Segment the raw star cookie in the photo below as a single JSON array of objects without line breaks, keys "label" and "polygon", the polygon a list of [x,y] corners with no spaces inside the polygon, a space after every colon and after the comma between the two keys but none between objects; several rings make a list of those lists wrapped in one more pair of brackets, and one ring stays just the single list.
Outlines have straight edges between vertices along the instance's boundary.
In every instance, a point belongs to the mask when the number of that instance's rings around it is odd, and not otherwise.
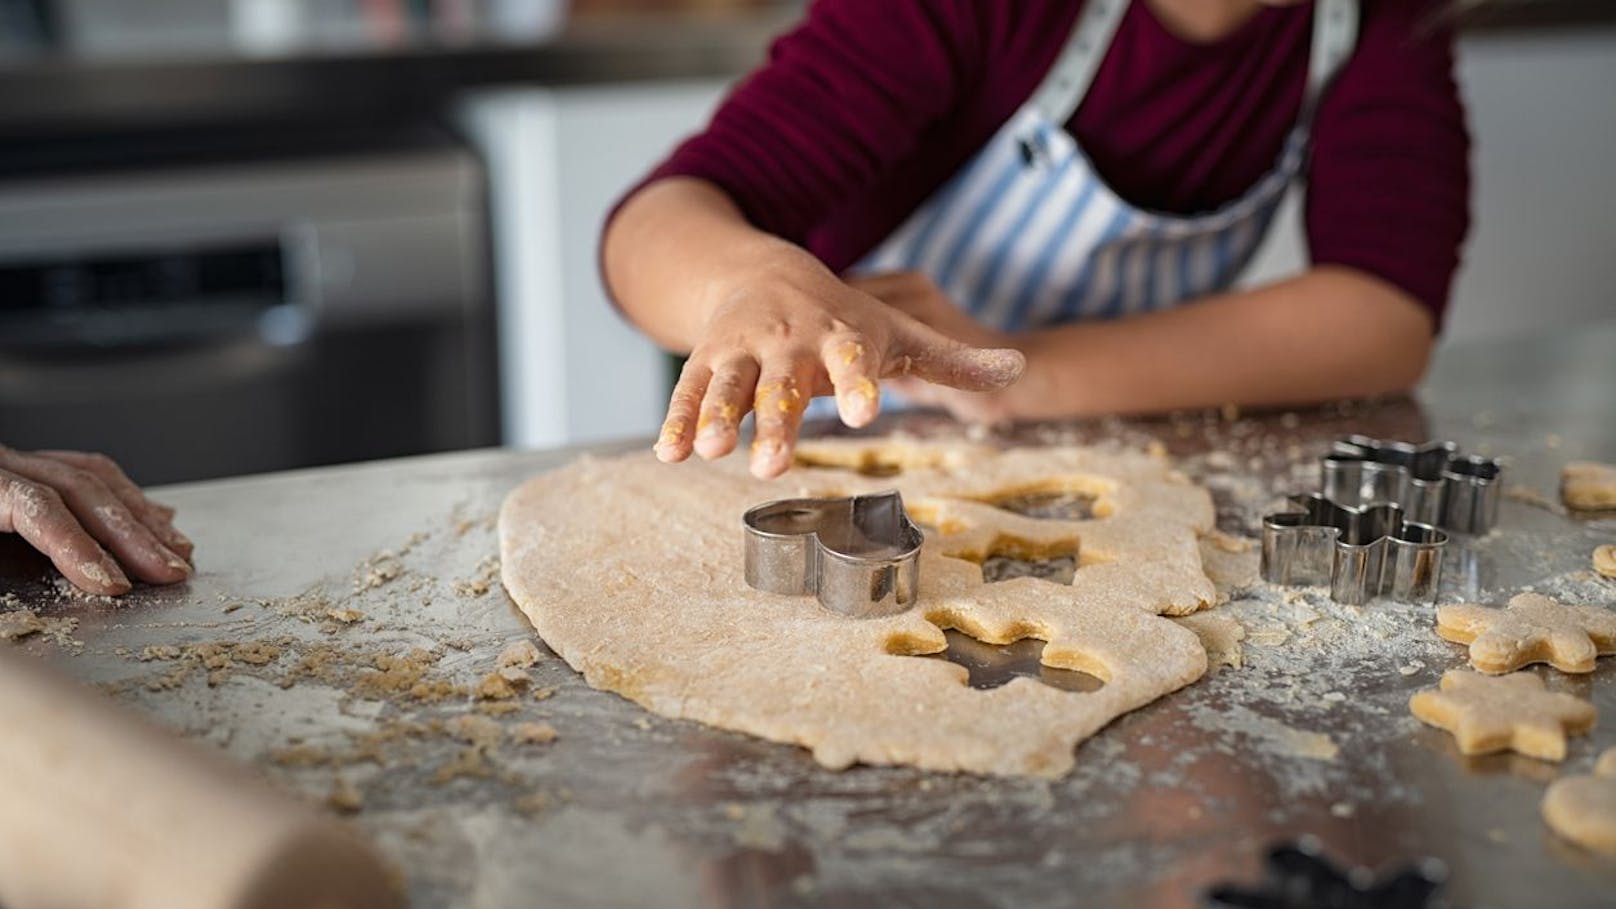
[{"label": "raw star cookie", "polygon": [[[504,584],[545,642],[592,685],[621,694],[654,712],[807,747],[822,765],[840,769],[859,762],[999,774],[1058,776],[1072,769],[1075,745],[1118,717],[1198,679],[1208,660],[1198,635],[1164,616],[1191,613],[1214,603],[1217,592],[1202,567],[1198,537],[1213,527],[1212,499],[1159,457],[1134,452],[1069,447],[999,450],[982,446],[875,439],[803,443],[798,452],[807,464],[772,482],[751,478],[741,458],[667,465],[646,454],[608,460],[585,459],[530,480],[506,498],[499,522]],[[803,496],[844,496],[896,488],[926,533],[918,605],[901,615],[865,620],[843,618],[819,607],[814,598],[762,594],[744,583],[742,512],[765,500]],[[1026,677],[986,690],[968,687],[965,666],[922,656],[947,650],[944,629],[956,629],[987,644],[1041,638],[1045,665],[1088,672],[1105,683],[1095,692],[1064,691]],[[1073,560],[1070,584],[1025,576],[988,584],[981,562],[1001,556]],[[1028,501],[1050,496],[1091,500],[1083,519],[1032,516]]]},{"label": "raw star cookie", "polygon": [[1597,713],[1593,705],[1570,695],[1547,691],[1540,677],[1527,673],[1490,677],[1464,670],[1450,670],[1443,674],[1439,689],[1420,690],[1410,700],[1411,713],[1424,722],[1451,732],[1462,754],[1471,755],[1510,750],[1542,760],[1559,761],[1565,756],[1567,734],[1582,734],[1592,728]]},{"label": "raw star cookie", "polygon": [[1551,784],[1546,791],[1541,806],[1541,812],[1545,822],[1559,836],[1586,849],[1616,855],[1616,748],[1610,748],[1601,755],[1591,775],[1577,775],[1564,777]]},{"label": "raw star cookie", "polygon": [[1604,545],[1596,548],[1592,555],[1592,565],[1595,571],[1604,577],[1616,578],[1616,545]]},{"label": "raw star cookie", "polygon": [[1560,604],[1548,597],[1531,592],[1515,596],[1504,609],[1468,604],[1445,605],[1438,608],[1436,631],[1446,640],[1469,645],[1470,664],[1477,670],[1492,674],[1508,673],[1535,662],[1545,662],[1566,673],[1591,673],[1598,656],[1616,653],[1616,611],[1594,606]]},{"label": "raw star cookie", "polygon": [[1567,507],[1582,510],[1595,510],[1616,509],[1616,466],[1592,462],[1573,462],[1565,465],[1561,475],[1561,498]]}]

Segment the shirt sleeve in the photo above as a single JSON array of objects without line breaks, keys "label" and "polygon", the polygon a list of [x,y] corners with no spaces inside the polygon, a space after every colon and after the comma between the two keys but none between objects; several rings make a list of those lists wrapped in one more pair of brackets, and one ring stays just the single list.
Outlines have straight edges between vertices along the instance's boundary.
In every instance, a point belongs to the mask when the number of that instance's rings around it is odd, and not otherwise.
[{"label": "shirt sleeve", "polygon": [[889,169],[913,153],[925,131],[955,107],[981,67],[983,34],[974,2],[960,0],[816,0],[800,25],[774,43],[767,63],[744,80],[722,104],[704,131],[686,140],[639,185],[668,176],[695,176],[720,186],[756,227],[798,243],[830,212],[878,182]]},{"label": "shirt sleeve", "polygon": [[1358,268],[1403,289],[1431,312],[1436,326],[1441,325],[1469,223],[1469,143],[1464,112],[1454,78],[1453,31],[1439,3],[1398,0],[1365,1],[1358,47],[1322,100],[1314,126],[1305,218],[1312,260],[1316,264],[1337,264]]}]

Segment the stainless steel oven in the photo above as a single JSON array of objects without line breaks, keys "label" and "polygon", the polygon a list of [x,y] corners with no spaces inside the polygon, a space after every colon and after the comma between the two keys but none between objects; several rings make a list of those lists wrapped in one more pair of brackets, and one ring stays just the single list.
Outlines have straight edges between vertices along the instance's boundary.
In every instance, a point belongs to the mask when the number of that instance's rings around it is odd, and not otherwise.
[{"label": "stainless steel oven", "polygon": [[439,147],[26,179],[0,184],[0,443],[22,448],[61,447],[100,450],[117,457],[140,483],[156,483],[496,444],[498,419],[481,173],[475,157],[458,146]]}]

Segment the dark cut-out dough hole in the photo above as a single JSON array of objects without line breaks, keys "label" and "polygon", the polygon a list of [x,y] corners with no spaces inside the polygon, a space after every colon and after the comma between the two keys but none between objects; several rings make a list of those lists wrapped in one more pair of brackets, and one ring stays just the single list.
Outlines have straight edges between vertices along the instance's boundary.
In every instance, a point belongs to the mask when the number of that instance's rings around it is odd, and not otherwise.
[{"label": "dark cut-out dough hole", "polygon": [[883,458],[873,453],[865,453],[855,460],[817,457],[812,454],[797,452],[794,457],[795,463],[800,466],[826,469],[850,471],[866,477],[883,478],[897,476],[903,473],[905,465],[901,460]]},{"label": "dark cut-out dough hole", "polygon": [[1000,509],[1031,518],[1049,520],[1092,520],[1095,516],[1095,506],[1098,496],[1092,493],[1072,490],[1049,490],[1015,494],[991,499],[986,503]]},{"label": "dark cut-out dough hole", "polygon": [[984,582],[991,583],[1022,577],[1031,577],[1057,584],[1069,585],[1073,583],[1077,566],[1077,558],[1071,555],[1039,560],[1026,560],[993,554],[983,561],[981,567]]},{"label": "dark cut-out dough hole", "polygon": [[941,653],[921,655],[924,659],[945,660],[966,668],[969,674],[968,684],[972,689],[987,690],[999,687],[1018,677],[1031,678],[1060,690],[1085,693],[1099,690],[1105,684],[1100,678],[1082,671],[1050,667],[1039,662],[1046,642],[1032,637],[1025,637],[1006,645],[987,644],[956,630],[946,630],[945,635],[948,642],[947,650]]}]

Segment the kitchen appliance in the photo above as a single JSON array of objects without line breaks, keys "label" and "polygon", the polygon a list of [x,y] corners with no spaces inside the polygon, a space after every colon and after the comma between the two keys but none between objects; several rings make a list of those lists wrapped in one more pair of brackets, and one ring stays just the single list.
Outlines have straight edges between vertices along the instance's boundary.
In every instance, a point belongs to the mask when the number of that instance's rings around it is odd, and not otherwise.
[{"label": "kitchen appliance", "polygon": [[355,151],[13,180],[0,185],[0,445],[101,450],[118,460],[139,483],[160,483],[496,444],[498,412],[484,229],[483,180],[474,156],[448,139],[400,150]]}]

